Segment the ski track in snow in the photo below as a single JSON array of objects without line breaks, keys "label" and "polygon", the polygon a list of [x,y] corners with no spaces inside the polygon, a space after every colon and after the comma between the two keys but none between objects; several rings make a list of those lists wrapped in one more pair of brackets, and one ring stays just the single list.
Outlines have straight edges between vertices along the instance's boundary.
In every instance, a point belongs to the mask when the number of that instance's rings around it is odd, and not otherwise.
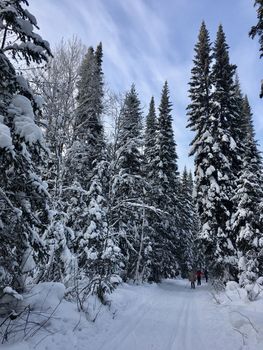
[{"label": "ski track in snow", "polygon": [[229,321],[228,316],[223,309],[212,303],[209,291],[209,287],[205,285],[199,286],[194,290],[191,290],[187,281],[178,281],[167,280],[157,287],[148,290],[147,296],[142,296],[142,300],[138,305],[138,310],[135,309],[131,315],[122,316],[120,320],[116,319],[113,323],[107,338],[102,345],[92,347],[92,350],[192,350],[223,350],[239,350],[243,349],[241,339],[239,335],[235,333]]}]

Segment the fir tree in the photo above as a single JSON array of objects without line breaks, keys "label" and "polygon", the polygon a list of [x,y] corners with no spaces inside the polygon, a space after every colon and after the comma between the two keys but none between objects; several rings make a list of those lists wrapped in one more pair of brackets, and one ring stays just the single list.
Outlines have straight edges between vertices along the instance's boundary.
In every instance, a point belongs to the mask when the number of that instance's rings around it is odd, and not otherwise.
[{"label": "fir tree", "polygon": [[147,170],[147,175],[149,177],[152,194],[152,205],[156,208],[162,210],[162,215],[157,218],[155,224],[153,225],[155,234],[153,243],[152,260],[152,279],[158,283],[162,277],[170,277],[174,275],[177,269],[176,256],[176,248],[178,248],[178,244],[177,229],[179,225],[178,206],[178,190],[179,184],[177,162],[176,144],[175,144],[172,125],[172,118],[171,113],[172,109],[169,94],[168,83],[165,82],[162,92],[161,100],[159,108],[159,115],[157,123],[157,130],[152,152],[151,162]]},{"label": "fir tree", "polygon": [[[209,118],[211,110],[211,59],[212,61],[211,52],[211,45],[208,31],[204,22],[202,22],[198,38],[198,41],[195,47],[195,56],[193,61],[194,65],[191,71],[192,75],[190,83],[189,95],[191,99],[191,104],[187,107],[189,119],[188,120],[188,127],[197,134],[195,136],[191,144],[192,147],[190,155],[195,155],[195,166],[197,171],[201,167],[203,156],[201,150],[203,147],[202,139],[208,128]],[[197,182],[197,192],[199,185]],[[196,180],[199,181],[199,176]]]},{"label": "fir tree", "polygon": [[[241,150],[239,141],[240,133],[238,126],[241,111],[237,96],[237,87],[234,82],[235,66],[229,63],[228,48],[222,26],[219,26],[213,51],[214,63],[210,74],[209,66],[211,61],[209,47],[209,37],[204,25],[202,24],[198,43],[196,47],[197,54],[194,62],[193,75],[190,85],[190,95],[192,102],[189,106],[189,126],[196,132],[191,153],[195,155],[195,167],[197,203],[201,224],[201,231],[200,236],[202,240],[208,268],[217,275],[228,279],[231,275],[236,279],[237,267],[235,238],[230,226],[230,218],[235,208],[231,199],[235,189],[236,176],[240,168],[240,154]],[[199,85],[200,80],[196,75],[198,71],[204,82],[202,89]],[[211,88],[213,84],[213,92]]]},{"label": "fir tree", "polygon": [[245,142],[243,142],[247,135],[247,129],[248,125],[247,124],[248,120],[247,117],[244,117],[244,98],[242,93],[239,79],[237,73],[236,75],[234,84],[235,94],[234,96],[236,105],[237,113],[237,117],[234,122],[233,127],[233,132],[235,135],[235,140],[237,144],[237,146],[239,150],[239,156],[240,158],[237,163],[235,169],[238,173],[242,164],[241,158],[242,158],[244,150],[245,150],[244,143]]},{"label": "fir tree", "polygon": [[156,138],[156,133],[157,121],[155,107],[154,97],[152,97],[150,102],[148,116],[147,114],[146,120],[145,141],[144,143],[145,151],[146,164],[151,164],[152,160],[152,150],[153,150]]},{"label": "fir tree", "polygon": [[134,85],[132,85],[130,92],[126,95],[123,107],[120,118],[120,127],[119,142],[118,146],[119,150],[119,168],[130,174],[136,175],[140,175],[141,155],[140,148],[142,145],[141,133],[142,125],[142,114],[139,100]]},{"label": "fir tree", "polygon": [[26,0],[22,1],[1,1],[0,6],[0,17],[1,25],[0,32],[2,39],[0,54],[0,73],[1,77],[0,88],[0,112],[1,116],[0,127],[1,140],[0,155],[1,180],[0,185],[0,233],[1,237],[0,252],[0,262],[2,273],[1,287],[6,283],[19,290],[24,289],[25,277],[35,269],[37,263],[43,262],[45,255],[45,245],[41,238],[48,220],[48,195],[45,184],[41,179],[38,169],[38,165],[44,145],[42,132],[35,122],[35,116],[37,105],[26,82],[22,77],[17,75],[15,69],[7,56],[10,52],[14,59],[23,59],[28,65],[32,62],[37,63],[46,62],[51,54],[48,43],[42,39],[40,35],[34,33],[34,29],[38,29],[36,20],[24,6],[28,4]]},{"label": "fir tree", "polygon": [[202,22],[197,43],[195,47],[195,56],[193,61],[194,65],[192,69],[192,74],[189,91],[191,102],[187,108],[189,117],[188,126],[195,134],[193,141],[191,143],[191,148],[190,155],[194,155],[195,171],[195,186],[197,210],[200,220],[201,227],[199,236],[202,243],[203,250],[207,259],[207,264],[213,260],[215,247],[216,244],[214,215],[211,211],[211,207],[210,202],[214,200],[216,188],[214,178],[211,178],[210,169],[210,159],[214,151],[213,147],[212,122],[212,90],[211,69],[212,55],[209,34],[204,22]]},{"label": "fir tree", "polygon": [[180,208],[179,207],[180,215],[180,224],[179,228],[180,232],[179,251],[179,263],[182,277],[188,276],[188,271],[192,270],[195,266],[195,260],[196,260],[194,248],[195,240],[195,234],[197,231],[197,227],[195,227],[195,210],[193,202],[193,182],[191,172],[189,175],[185,166],[181,179],[180,184],[180,192],[179,196]]},{"label": "fir tree", "polygon": [[101,68],[102,60],[102,50],[101,44],[97,50],[97,57],[95,56],[93,48],[90,47],[81,65],[79,75],[79,81],[77,85],[78,89],[78,103],[75,120],[74,131],[74,143],[68,155],[68,162],[71,168],[68,179],[74,180],[80,182],[82,186],[86,187],[92,174],[92,170],[99,161],[103,159],[103,152],[105,147],[104,138],[104,132],[101,117],[103,106],[103,77]]},{"label": "fir tree", "polygon": [[172,125],[172,118],[171,113],[172,109],[172,105],[170,101],[168,85],[167,80],[163,87],[159,109],[159,113],[157,135],[160,161],[159,166],[159,170],[162,170],[159,174],[159,178],[160,184],[163,180],[163,192],[169,194],[169,191],[172,191],[170,197],[170,201],[172,201],[174,197],[173,194],[176,189],[176,185],[178,185],[178,172],[177,161],[176,144],[174,140],[174,137]]},{"label": "fir tree", "polygon": [[88,195],[91,184],[94,175],[93,171],[101,161],[105,161],[104,144],[104,132],[101,119],[103,91],[101,63],[102,65],[102,49],[100,44],[99,62],[97,62],[92,46],[89,48],[87,53],[82,62],[79,74],[79,80],[77,84],[78,90],[78,96],[77,107],[73,132],[73,142],[71,147],[66,154],[66,172],[64,176],[64,184],[65,188],[64,195],[64,200],[69,217],[68,225],[76,234],[76,249],[78,250],[78,244],[80,239],[82,239],[86,225],[89,210],[88,209],[90,199]]},{"label": "fir tree", "polygon": [[102,302],[105,302],[104,295],[113,289],[112,276],[119,272],[118,266],[121,259],[120,253],[120,249],[115,243],[110,230],[108,219],[108,199],[105,193],[105,184],[109,183],[109,172],[108,167],[109,165],[107,161],[101,161],[93,170],[93,175],[87,195],[88,200],[89,199],[87,208],[88,212],[86,225],[84,233],[80,240],[78,245],[79,255],[79,267],[89,279],[90,289],[90,293],[96,293]]},{"label": "fir tree", "polygon": [[155,166],[157,158],[159,157],[159,151],[157,145],[157,132],[158,124],[156,115],[154,98],[152,97],[150,102],[149,109],[146,119],[146,126],[144,144],[144,156],[145,160],[144,175],[148,185],[147,189],[146,198],[147,205],[153,209],[146,211],[147,223],[147,228],[150,239],[150,246],[149,257],[150,267],[149,281],[160,282],[161,278],[161,266],[162,248],[158,241],[158,233],[157,229],[158,223],[163,217],[160,210],[158,211],[156,199],[156,195],[158,194],[158,190],[156,182],[157,174]]},{"label": "fir tree", "polygon": [[147,250],[145,247],[147,240],[146,234],[144,229],[145,223],[144,193],[145,183],[142,177],[142,137],[141,133],[142,127],[142,115],[139,98],[133,84],[131,90],[126,94],[120,115],[119,126],[119,133],[116,148],[116,157],[111,188],[111,193],[114,193],[114,199],[112,206],[114,209],[111,214],[111,221],[115,230],[119,235],[119,242],[121,250],[125,260],[125,265],[123,273],[124,279],[129,278],[138,280],[139,276],[144,280],[145,267],[144,267],[146,259],[145,254]]},{"label": "fir tree", "polygon": [[69,218],[68,225],[75,233],[74,250],[78,258],[79,272],[80,276],[89,278],[89,287],[86,289],[87,293],[96,293],[104,303],[104,293],[112,289],[111,278],[116,271],[116,262],[120,251],[111,238],[108,217],[109,164],[105,150],[104,133],[101,117],[103,109],[103,83],[102,60],[102,47],[100,43],[95,52],[93,48],[89,48],[80,68],[80,78],[78,84],[78,105],[76,113],[74,128],[74,142],[67,156],[68,160],[68,170],[69,176],[66,180],[69,185],[65,192],[67,196],[67,210]]},{"label": "fir tree", "polygon": [[240,111],[236,102],[236,93],[234,79],[236,66],[230,64],[229,60],[228,47],[222,25],[220,25],[218,30],[214,48],[214,55],[215,61],[212,70],[212,78],[214,89],[212,96],[213,106],[211,118],[212,122],[211,125],[212,147],[207,172],[210,179],[210,188],[213,192],[213,197],[209,204],[213,220],[215,221],[214,230],[213,234],[216,236],[215,265],[215,269],[217,273],[227,279],[231,277],[236,279],[236,256],[235,237],[231,229],[229,222],[231,214],[234,210],[234,204],[231,198],[235,190],[235,175],[239,165],[238,157],[240,150],[238,146],[236,131],[236,126]]},{"label": "fir tree", "polygon": [[246,135],[243,140],[245,152],[242,161],[242,168],[240,171],[237,183],[237,190],[232,200],[237,203],[237,209],[233,215],[232,224],[233,229],[236,235],[239,260],[239,279],[241,286],[246,287],[249,298],[253,298],[253,286],[262,271],[262,264],[260,261],[260,253],[262,249],[263,242],[262,237],[263,230],[261,213],[262,209],[262,200],[263,196],[262,187],[262,161],[257,147],[252,119],[252,115],[249,103],[246,95],[243,101],[243,108],[244,130]]},{"label": "fir tree", "polygon": [[[154,98],[152,96],[149,107],[149,111],[146,117],[146,128],[144,138],[144,176],[149,186],[146,197],[147,203],[148,205],[153,206],[155,205],[156,197],[156,187],[155,183],[156,177],[156,170],[154,167],[154,163],[157,156],[158,158],[158,150],[156,145],[157,139],[157,120],[155,108]],[[157,219],[154,213],[149,212],[150,217],[152,217],[153,222]]]}]

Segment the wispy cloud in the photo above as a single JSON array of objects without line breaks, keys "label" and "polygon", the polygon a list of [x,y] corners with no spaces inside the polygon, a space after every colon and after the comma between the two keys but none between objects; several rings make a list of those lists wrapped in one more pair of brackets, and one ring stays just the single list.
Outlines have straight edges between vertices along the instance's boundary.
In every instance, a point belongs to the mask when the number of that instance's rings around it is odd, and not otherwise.
[{"label": "wispy cloud", "polygon": [[[251,25],[256,21],[256,17],[251,0],[245,0],[235,1],[223,0],[216,2],[209,0],[162,0],[74,0],[47,0],[43,1],[31,0],[31,9],[38,19],[41,27],[41,33],[54,45],[62,36],[67,38],[75,34],[81,37],[86,45],[96,46],[99,41],[103,42],[104,56],[104,71],[107,82],[116,91],[127,91],[133,81],[136,85],[142,100],[142,104],[147,110],[150,97],[154,95],[158,103],[164,80],[168,80],[172,100],[174,107],[174,128],[178,149],[180,169],[186,164],[191,165],[192,161],[187,159],[188,145],[192,137],[191,133],[185,129],[186,123],[186,113],[185,109],[188,103],[188,85],[193,55],[193,47],[197,38],[199,26],[202,20],[206,20],[208,27],[211,31],[211,39],[214,39],[217,27],[220,22],[224,25],[230,47],[231,61],[238,65],[241,82],[243,89],[249,96],[255,116],[256,129],[262,133],[263,123],[261,102],[258,98],[259,83],[261,68],[258,56],[258,43],[248,38],[248,32]],[[260,139],[260,132],[256,135]]]}]

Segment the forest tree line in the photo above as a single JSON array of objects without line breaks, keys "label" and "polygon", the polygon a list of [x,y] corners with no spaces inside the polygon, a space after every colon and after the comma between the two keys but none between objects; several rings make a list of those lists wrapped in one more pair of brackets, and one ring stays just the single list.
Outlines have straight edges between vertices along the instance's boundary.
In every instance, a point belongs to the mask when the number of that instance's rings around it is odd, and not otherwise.
[{"label": "forest tree line", "polygon": [[[64,283],[69,289],[77,286],[85,296],[96,293],[103,303],[106,295],[121,281],[148,282],[159,282],[164,278],[187,275],[189,270],[206,266],[211,276],[225,281],[236,280],[250,292],[259,276],[263,276],[262,177],[262,161],[255,135],[251,110],[247,96],[243,94],[237,75],[237,67],[230,62],[229,51],[222,25],[219,26],[215,41],[212,46],[206,24],[202,23],[197,41],[189,89],[190,104],[187,108],[188,126],[194,133],[190,154],[194,156],[194,178],[186,168],[181,175],[178,171],[176,145],[172,126],[173,118],[168,82],[164,82],[158,109],[152,96],[145,120],[139,96],[133,83],[125,95],[112,93],[106,85],[103,70],[103,48],[100,42],[96,48],[90,47],[86,49],[77,37],[67,42],[63,41],[51,52],[49,44],[33,31],[38,28],[36,18],[26,9],[27,0],[0,2],[0,165],[1,169],[0,192],[0,286],[3,291],[7,285],[22,293],[29,282],[58,281]],[[110,134],[106,130],[108,121],[112,122]]]}]

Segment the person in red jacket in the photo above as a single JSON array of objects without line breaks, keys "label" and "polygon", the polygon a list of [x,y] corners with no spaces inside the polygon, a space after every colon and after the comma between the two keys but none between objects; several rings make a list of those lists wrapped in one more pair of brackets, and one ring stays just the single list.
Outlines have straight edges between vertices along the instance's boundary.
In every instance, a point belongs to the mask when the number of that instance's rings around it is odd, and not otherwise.
[{"label": "person in red jacket", "polygon": [[198,270],[196,273],[197,281],[197,285],[201,285],[201,278],[202,274],[201,270]]}]

